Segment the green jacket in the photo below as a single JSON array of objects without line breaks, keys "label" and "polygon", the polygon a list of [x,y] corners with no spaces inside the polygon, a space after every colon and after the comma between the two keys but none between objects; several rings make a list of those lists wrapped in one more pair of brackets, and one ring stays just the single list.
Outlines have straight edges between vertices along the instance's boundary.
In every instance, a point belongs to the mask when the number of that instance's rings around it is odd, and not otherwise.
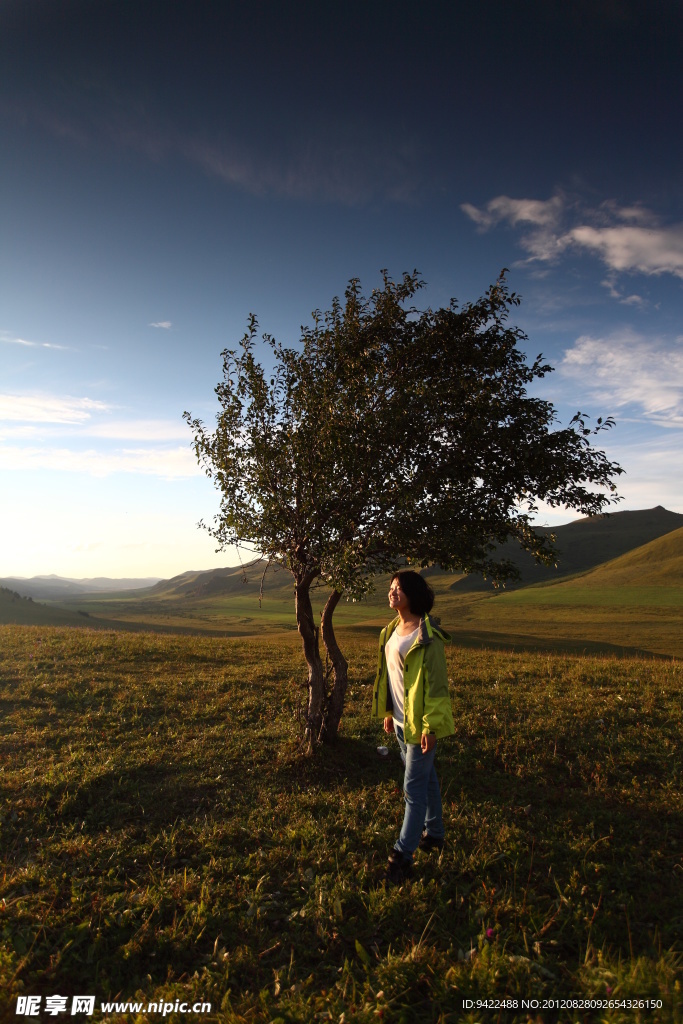
[{"label": "green jacket", "polygon": [[[438,739],[455,733],[449,694],[444,646],[444,642],[450,642],[450,635],[437,626],[428,615],[421,620],[418,636],[406,655],[404,666],[404,738],[407,743],[420,743],[422,733],[434,733]],[[374,685],[372,714],[373,718],[383,720],[392,708],[384,646],[400,621],[397,617],[381,631],[377,672]]]}]

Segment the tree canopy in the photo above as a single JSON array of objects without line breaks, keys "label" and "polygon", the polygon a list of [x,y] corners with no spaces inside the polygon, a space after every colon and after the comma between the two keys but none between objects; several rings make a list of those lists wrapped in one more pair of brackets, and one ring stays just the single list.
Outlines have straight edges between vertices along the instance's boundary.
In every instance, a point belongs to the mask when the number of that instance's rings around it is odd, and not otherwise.
[{"label": "tree canopy", "polygon": [[[197,457],[221,493],[220,509],[209,529],[222,547],[245,544],[292,571],[298,622],[309,670],[307,730],[310,741],[336,734],[346,685],[346,665],[333,633],[332,614],[341,594],[357,598],[370,589],[375,574],[395,568],[400,559],[422,566],[438,563],[446,570],[483,573],[502,580],[515,574],[514,566],[497,556],[498,545],[512,537],[542,561],[553,558],[552,542],[531,528],[539,501],[594,516],[616,499],[614,478],[623,470],[592,445],[592,435],[614,423],[600,418],[592,430],[580,411],[565,428],[559,425],[553,403],[528,394],[529,385],[553,370],[540,355],[530,364],[519,345],[529,339],[507,320],[520,299],[508,289],[504,273],[477,302],[420,311],[410,303],[423,284],[416,271],[395,281],[383,272],[383,286],[364,298],[358,278],[350,280],[343,304],[335,297],[329,312],[314,311],[312,326],[302,327],[300,346],[287,348],[264,334],[275,368],[268,373],[256,358],[258,323],[252,314],[239,348],[223,351],[223,379],[215,389],[221,406],[214,432],[186,413]],[[315,580],[333,589],[320,625],[335,670],[334,686],[328,691],[322,668],[309,591]]]}]

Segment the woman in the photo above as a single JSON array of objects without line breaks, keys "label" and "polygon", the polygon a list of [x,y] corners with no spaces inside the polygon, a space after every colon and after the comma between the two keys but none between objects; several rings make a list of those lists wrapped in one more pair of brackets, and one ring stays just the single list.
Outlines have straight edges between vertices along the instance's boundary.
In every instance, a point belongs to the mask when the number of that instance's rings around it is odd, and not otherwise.
[{"label": "woman", "polygon": [[380,633],[378,666],[373,695],[373,717],[383,720],[385,733],[395,733],[405,767],[404,790],[406,807],[400,835],[389,857],[385,879],[396,885],[412,874],[412,855],[418,847],[427,852],[444,848],[444,834],[440,790],[434,764],[438,739],[455,733],[449,697],[444,645],[450,638],[429,616],[434,600],[433,592],[422,576],[415,571],[401,570],[392,577],[389,593],[389,605],[398,614]]}]

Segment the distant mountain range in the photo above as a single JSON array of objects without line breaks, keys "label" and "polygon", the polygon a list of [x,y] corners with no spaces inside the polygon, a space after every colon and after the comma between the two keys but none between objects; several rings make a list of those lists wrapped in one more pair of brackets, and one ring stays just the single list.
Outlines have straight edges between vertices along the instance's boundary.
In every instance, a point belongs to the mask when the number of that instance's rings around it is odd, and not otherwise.
[{"label": "distant mountain range", "polygon": [[[550,582],[569,575],[585,572],[683,527],[683,515],[668,511],[660,505],[652,509],[617,512],[598,517],[584,518],[554,529],[540,527],[537,532],[554,535],[557,552],[557,567],[548,567],[538,564],[514,542],[503,545],[501,553],[510,558],[520,569],[521,579],[506,586],[511,589],[542,582]],[[171,596],[198,599],[240,594],[250,596],[258,593],[265,563],[259,563],[245,571],[239,566],[181,574],[169,580],[160,581],[146,593],[151,597]],[[265,593],[271,597],[288,597],[292,595],[293,581],[289,573],[277,567],[268,570],[264,586]],[[493,590],[493,584],[478,574],[463,577],[452,573],[450,587],[453,593],[472,591]],[[424,570],[425,576],[431,580],[445,575],[437,566]]]},{"label": "distant mountain range", "polygon": [[159,582],[159,577],[122,579],[100,577],[89,579],[78,579],[64,578],[53,574],[28,578],[12,577],[0,578],[0,585],[22,596],[40,600],[52,600],[57,601],[86,594],[119,592],[147,588]]},{"label": "distant mountain range", "polygon": [[[539,565],[513,541],[501,547],[500,553],[510,558],[520,568],[521,580],[507,585],[511,589],[546,582],[585,572],[642,547],[683,527],[683,515],[658,507],[646,510],[616,512],[601,516],[581,519],[553,529],[539,527],[538,533],[555,535],[558,562],[554,568]],[[156,578],[132,579],[71,579],[54,576],[38,576],[30,579],[0,578],[0,585],[24,597],[58,602],[76,599],[83,595],[136,592],[136,596],[188,598],[194,600],[236,595],[253,596],[258,594],[265,563],[261,562],[245,570],[240,565],[203,571],[189,571],[167,580]],[[276,566],[269,568],[265,583],[265,591],[269,597],[291,597],[293,586],[292,575]],[[489,590],[493,585],[478,574],[462,577],[452,574],[449,588],[453,593]],[[445,575],[437,566],[424,571],[429,579]],[[648,559],[646,550],[641,557]],[[632,564],[641,565],[637,558]]]},{"label": "distant mountain range", "polygon": [[[599,650],[683,657],[681,618],[683,611],[683,516],[659,508],[614,514],[598,519],[577,521],[556,530],[559,564],[555,570],[540,569],[521,555],[522,584],[495,592],[476,579],[446,573],[437,566],[423,570],[436,594],[436,610],[457,644],[569,650]],[[87,627],[91,629],[148,631],[211,636],[272,636],[295,629],[292,574],[271,566],[264,582],[262,605],[258,599],[265,562],[247,567],[237,566],[181,574],[169,580],[61,580],[57,577],[0,580],[0,624],[45,627]],[[389,574],[375,579],[375,593],[357,604],[341,602],[337,613],[338,627],[373,631],[387,620],[386,592]],[[322,587],[312,595],[316,616],[329,593]],[[30,583],[38,597],[18,595]]]}]

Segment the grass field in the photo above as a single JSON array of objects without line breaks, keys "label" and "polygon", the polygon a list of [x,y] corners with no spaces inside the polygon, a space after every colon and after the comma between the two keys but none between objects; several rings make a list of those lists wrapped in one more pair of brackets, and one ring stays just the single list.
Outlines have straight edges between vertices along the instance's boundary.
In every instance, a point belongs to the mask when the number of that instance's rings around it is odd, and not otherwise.
[{"label": "grass field", "polygon": [[535,646],[558,650],[610,651],[615,654],[656,655],[683,658],[683,623],[681,591],[637,591],[579,588],[562,591],[557,586],[530,588],[492,598],[470,605],[459,627],[477,635],[482,644],[506,641],[509,646]]},{"label": "grass field", "polygon": [[542,607],[547,606],[563,606],[594,608],[604,608],[619,607],[652,609],[665,608],[683,608],[683,588],[642,587],[574,586],[556,584],[552,586],[546,585],[538,585],[504,595],[506,606]]},{"label": "grass field", "polygon": [[[539,585],[493,596],[486,594],[454,594],[437,583],[436,610],[457,644],[468,647],[550,650],[627,655],[683,657],[683,587],[573,587],[568,584]],[[105,595],[82,598],[69,607],[20,601],[0,607],[0,620],[16,624],[71,625],[108,630],[115,629],[223,637],[260,636],[296,631],[292,596],[266,595],[260,608],[256,595],[199,598],[124,596]],[[381,587],[373,600],[357,604],[341,602],[334,616],[337,626],[375,634],[388,617]],[[316,615],[323,603],[322,596],[313,600]]]},{"label": "grass field", "polygon": [[[340,630],[351,661],[351,683],[342,735],[337,745],[302,761],[293,713],[304,695],[300,643],[290,630],[257,638],[231,638],[0,626],[2,841],[0,989],[7,1019],[14,1019],[17,995],[94,993],[99,1000],[211,1002],[212,1014],[199,1017],[170,1013],[165,1019],[246,1022],[349,1022],[574,1021],[666,1022],[683,1020],[681,718],[681,669],[676,661],[452,649],[448,653],[457,735],[441,744],[438,760],[449,839],[442,857],[418,855],[415,882],[387,891],[377,883],[403,814],[397,751],[382,760],[375,751],[385,737],[368,718],[376,639],[370,632]],[[549,1011],[520,1008],[521,999],[661,1000],[661,1007]],[[461,1010],[462,998],[517,1000],[517,1006],[486,1013]],[[143,1011],[119,1019],[160,1019]]]},{"label": "grass field", "polygon": [[[437,597],[435,609],[459,646],[642,656],[683,657],[683,531],[680,527],[609,561],[572,576],[504,592],[462,590],[462,577],[432,568],[426,572]],[[240,566],[207,572],[188,572],[143,591],[83,595],[58,603],[27,602],[0,587],[0,622],[30,625],[77,625],[92,628],[224,636],[261,636],[295,630],[293,580],[285,570],[271,571],[266,578],[262,603],[259,599],[262,567],[245,572]],[[337,626],[372,632],[387,620],[386,594],[390,576],[377,577],[375,593],[360,603],[341,602],[334,613]],[[605,530],[602,519],[597,525],[585,520],[570,525],[574,531],[592,537],[591,530]],[[641,523],[644,513],[620,513],[613,518],[620,524]],[[314,614],[319,615],[328,593],[322,589],[313,591]],[[653,509],[651,515],[672,516],[664,510]]]}]

